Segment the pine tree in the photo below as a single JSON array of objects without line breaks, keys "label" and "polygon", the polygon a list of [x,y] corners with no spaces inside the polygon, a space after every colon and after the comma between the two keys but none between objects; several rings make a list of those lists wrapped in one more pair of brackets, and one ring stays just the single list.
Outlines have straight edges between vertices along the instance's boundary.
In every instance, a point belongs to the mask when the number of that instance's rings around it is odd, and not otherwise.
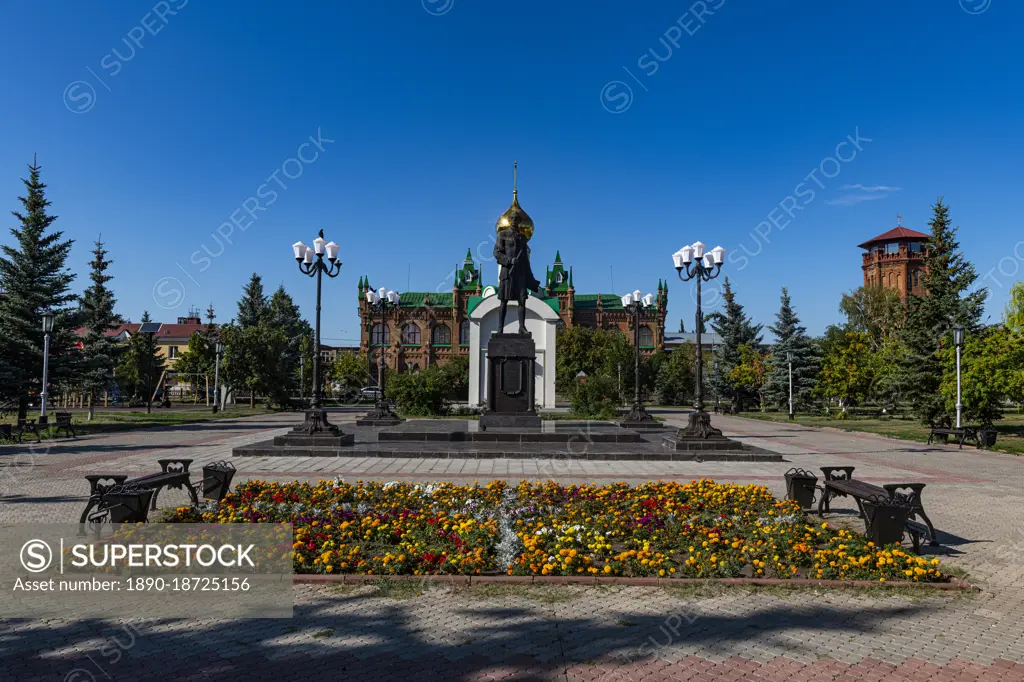
[{"label": "pine tree", "polygon": [[771,350],[769,373],[767,378],[766,401],[788,411],[789,391],[789,353],[792,358],[792,378],[794,410],[810,406],[813,402],[813,393],[821,367],[821,363],[817,347],[807,335],[806,331],[792,307],[787,288],[782,287],[780,309],[776,316],[776,323],[768,328],[778,339]]},{"label": "pine tree", "polygon": [[717,383],[717,391],[723,395],[731,395],[733,399],[733,406],[737,411],[741,410],[744,404],[753,397],[752,393],[741,386],[735,384],[728,379],[733,369],[742,363],[742,355],[741,346],[759,347],[762,341],[761,332],[762,326],[753,323],[743,311],[743,307],[737,301],[729,279],[725,277],[723,289],[723,299],[725,303],[725,311],[711,313],[706,318],[711,324],[712,329],[721,336],[724,345],[718,350],[719,357]]},{"label": "pine tree", "polygon": [[258,325],[266,317],[268,310],[268,303],[260,275],[253,273],[249,281],[243,289],[243,295],[238,304],[237,325],[244,329]]},{"label": "pine tree", "polygon": [[81,372],[82,387],[89,393],[89,409],[88,420],[92,421],[98,393],[109,388],[116,363],[117,347],[107,334],[115,328],[120,320],[114,311],[116,300],[113,293],[106,285],[113,277],[105,273],[112,262],[107,259],[101,236],[95,243],[92,260],[89,264],[91,268],[90,279],[92,283],[82,296],[81,305],[82,321],[86,330],[82,341]]},{"label": "pine tree", "polygon": [[[283,331],[287,340],[285,353],[281,359],[287,376],[294,379],[292,383],[297,384],[300,378],[301,347],[302,339],[312,335],[311,326],[301,317],[299,309],[292,298],[281,285],[269,299],[267,316],[267,322],[269,326]],[[321,371],[326,375],[325,367],[321,367]]]},{"label": "pine tree", "polygon": [[926,424],[949,423],[951,419],[939,390],[942,378],[942,365],[938,354],[944,343],[951,343],[951,326],[959,324],[971,331],[978,331],[987,292],[985,288],[970,291],[978,277],[974,268],[960,252],[956,236],[958,229],[953,227],[949,215],[949,208],[940,198],[933,207],[933,215],[925,260],[927,271],[924,280],[925,295],[909,295],[907,323],[901,334],[906,351],[901,358],[896,379],[901,385],[903,394],[909,398],[918,417]]},{"label": "pine tree", "polygon": [[50,204],[45,195],[46,185],[40,181],[40,167],[35,160],[29,167],[29,177],[23,181],[27,191],[26,196],[20,198],[24,212],[11,212],[21,225],[10,229],[15,243],[0,247],[0,291],[5,292],[0,298],[0,370],[7,378],[0,382],[0,391],[7,400],[17,401],[19,418],[26,418],[29,392],[41,382],[43,359],[44,335],[42,329],[42,315],[47,309],[54,314],[53,330],[50,335],[49,378],[51,384],[71,379],[75,368],[71,351],[77,339],[74,332],[79,323],[77,296],[69,290],[75,276],[65,266],[73,241],[64,239],[62,231],[48,231],[57,217],[46,213]]}]

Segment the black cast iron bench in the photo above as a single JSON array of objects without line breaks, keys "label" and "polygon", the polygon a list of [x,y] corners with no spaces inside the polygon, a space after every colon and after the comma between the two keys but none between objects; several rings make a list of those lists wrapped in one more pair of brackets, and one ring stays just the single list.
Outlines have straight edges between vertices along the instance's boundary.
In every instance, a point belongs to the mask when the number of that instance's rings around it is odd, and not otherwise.
[{"label": "black cast iron bench", "polygon": [[932,426],[927,443],[931,445],[933,441],[937,436],[942,443],[947,443],[949,436],[953,436],[958,443],[961,450],[966,441],[971,441],[979,445],[978,429],[971,427],[938,427]]},{"label": "black cast iron bench", "polygon": [[80,524],[98,519],[89,517],[94,508],[102,508],[103,496],[116,487],[130,486],[138,490],[152,490],[152,496],[149,501],[149,509],[155,511],[159,492],[165,488],[186,489],[193,504],[198,505],[197,490],[192,486],[188,469],[193,459],[183,459],[169,458],[157,460],[162,470],[161,472],[130,479],[125,474],[92,474],[85,477],[90,485],[90,494],[87,505],[80,518]]},{"label": "black cast iron bench", "polygon": [[[854,466],[821,467],[824,477],[821,496],[818,509],[819,517],[830,510],[830,500],[836,497],[852,497],[856,502],[860,516],[870,531],[873,508],[891,502],[911,508],[910,519],[918,515],[925,524],[930,544],[938,545],[935,528],[924,511],[921,499],[924,483],[900,483],[877,485],[853,479]],[[908,522],[907,528],[917,550],[921,530]],[[870,505],[872,509],[866,509],[866,505]],[[907,489],[911,492],[900,492]]]},{"label": "black cast iron bench", "polygon": [[26,433],[34,435],[37,442],[41,442],[39,427],[34,419],[22,419],[18,418],[16,425],[11,428],[11,435],[6,437],[14,439],[19,443],[23,443],[23,438]]},{"label": "black cast iron bench", "polygon": [[77,438],[72,421],[72,414],[69,412],[55,412],[55,421],[50,424],[55,433],[59,435],[62,431],[73,438]]}]

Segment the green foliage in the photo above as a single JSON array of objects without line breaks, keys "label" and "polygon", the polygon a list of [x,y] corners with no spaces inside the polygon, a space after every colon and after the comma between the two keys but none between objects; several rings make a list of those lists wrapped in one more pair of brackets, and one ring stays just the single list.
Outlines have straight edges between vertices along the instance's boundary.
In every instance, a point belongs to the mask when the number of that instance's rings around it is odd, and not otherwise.
[{"label": "green foliage", "polygon": [[222,360],[221,375],[226,385],[235,390],[246,389],[253,397],[257,394],[267,396],[278,402],[286,400],[290,376],[288,370],[279,360],[287,348],[288,340],[284,331],[262,322],[254,326],[245,328],[233,324],[224,326],[221,331],[225,352]]},{"label": "green foliage", "polygon": [[[590,378],[600,376],[610,379],[616,387],[616,394],[621,379],[622,395],[618,399],[630,401],[635,393],[635,353],[633,343],[617,330],[599,330],[578,326],[559,332],[556,343],[556,388],[562,395],[573,395],[577,387],[577,375],[582,371]],[[640,356],[640,389],[642,395],[649,395],[656,386],[659,366],[665,360],[665,353],[656,352]]]},{"label": "green foliage", "polygon": [[409,416],[442,416],[448,413],[450,403],[468,384],[468,363],[451,362],[441,365],[432,365],[419,372],[404,372],[388,378],[386,385],[387,396],[395,401],[397,409],[403,414]]},{"label": "green foliage", "polygon": [[788,410],[789,394],[789,364],[788,357],[792,355],[792,386],[794,410],[808,409],[813,403],[813,398],[821,363],[818,348],[808,336],[792,306],[788,290],[783,287],[780,309],[776,316],[776,323],[768,328],[778,338],[771,350],[768,375],[764,387],[765,399],[779,408]]},{"label": "green foliage", "polygon": [[752,392],[744,386],[735,384],[729,379],[733,370],[741,361],[741,350],[742,345],[760,346],[762,340],[761,325],[755,324],[745,313],[742,305],[737,302],[730,280],[725,277],[722,296],[725,303],[724,312],[715,312],[707,316],[713,330],[723,338],[723,346],[719,351],[719,370],[717,380],[719,394],[731,396],[736,410],[742,410],[743,404],[752,398]]},{"label": "green foliage", "polygon": [[197,390],[204,391],[207,381],[213,386],[215,367],[215,345],[211,345],[204,334],[196,332],[189,339],[187,349],[177,357],[174,367],[176,372]]},{"label": "green foliage", "polygon": [[[367,357],[365,354],[343,353],[333,362],[328,375],[330,384],[338,384],[347,392],[357,391],[371,382],[371,376]],[[307,363],[307,374],[310,370],[311,364]],[[310,376],[306,376],[307,384]]]},{"label": "green foliage", "polygon": [[882,286],[870,286],[858,288],[843,295],[838,309],[847,317],[846,328],[850,331],[862,332],[868,334],[873,348],[877,350],[885,340],[899,334],[906,322],[906,312],[899,295],[896,291]]},{"label": "green foliage", "polygon": [[244,329],[258,325],[269,314],[269,305],[264,290],[261,277],[258,273],[253,273],[249,281],[243,288],[243,295],[238,304],[238,312],[236,322],[238,326]]},{"label": "green foliage", "polygon": [[1009,294],[1009,299],[1004,312],[1003,321],[1004,325],[1009,329],[1013,331],[1020,332],[1024,331],[1024,282],[1017,282],[1011,288]]},{"label": "green foliage", "polygon": [[[121,358],[116,375],[123,392],[133,400],[149,401],[165,368],[164,358],[158,354],[156,341],[153,334],[136,333],[131,336],[126,350]],[[151,321],[148,311],[145,311],[140,321],[144,323]]]},{"label": "green foliage", "polygon": [[614,419],[617,415],[617,382],[609,377],[597,375],[578,383],[573,392],[572,409],[575,416],[588,419]]},{"label": "green foliage", "polygon": [[116,300],[113,293],[107,286],[112,277],[106,273],[111,261],[107,260],[102,240],[97,239],[93,252],[94,258],[89,264],[91,285],[84,293],[81,300],[81,314],[85,332],[82,343],[80,385],[89,393],[89,420],[93,418],[97,394],[107,390],[111,387],[117,362],[117,346],[106,334],[117,327],[119,319],[114,310]]},{"label": "green foliage", "polygon": [[17,401],[19,417],[26,417],[29,391],[38,389],[42,373],[44,336],[42,329],[42,313],[48,309],[55,315],[50,344],[49,378],[52,384],[74,379],[77,359],[72,350],[78,340],[74,332],[81,321],[76,295],[69,290],[75,275],[65,266],[73,241],[63,239],[63,232],[49,230],[57,217],[46,213],[50,204],[45,195],[46,185],[40,181],[40,167],[34,162],[29,167],[29,178],[23,181],[27,194],[19,199],[24,210],[12,212],[19,224],[10,230],[13,241],[0,247],[0,290],[5,292],[0,298],[0,376],[0,399]]},{"label": "green foliage", "polygon": [[728,378],[732,385],[754,394],[758,397],[760,411],[765,411],[765,398],[766,380],[768,375],[767,354],[760,350],[754,344],[741,344],[740,349],[740,361],[732,367]]},{"label": "green foliage", "polygon": [[928,270],[924,280],[926,295],[908,295],[908,318],[900,337],[906,351],[902,356],[895,380],[901,384],[919,419],[924,423],[948,423],[950,418],[945,400],[940,391],[943,370],[939,355],[943,342],[950,339],[952,325],[961,324],[971,333],[978,332],[987,289],[973,289],[977,276],[974,267],[960,252],[956,228],[952,227],[948,208],[940,198],[934,206],[925,264]]},{"label": "green foliage", "polygon": [[[1001,404],[1007,400],[1019,403],[1024,400],[1024,335],[1000,325],[982,330],[978,333],[967,335],[962,351],[961,370],[961,389],[964,423],[979,422],[984,425],[991,425],[993,421],[1002,418]],[[955,415],[956,399],[956,379],[955,348],[951,342],[943,345],[939,355],[943,370],[941,385],[941,394],[946,412]]]},{"label": "green foliage", "polygon": [[695,347],[690,345],[678,347],[671,351],[660,365],[657,377],[657,389],[659,396],[659,403],[667,405],[688,405],[692,403],[695,383]]},{"label": "green foliage", "polygon": [[872,362],[869,336],[863,332],[847,332],[839,339],[833,339],[828,345],[824,357],[816,391],[824,399],[837,401],[844,412],[849,405],[861,401],[867,396],[872,380]]}]

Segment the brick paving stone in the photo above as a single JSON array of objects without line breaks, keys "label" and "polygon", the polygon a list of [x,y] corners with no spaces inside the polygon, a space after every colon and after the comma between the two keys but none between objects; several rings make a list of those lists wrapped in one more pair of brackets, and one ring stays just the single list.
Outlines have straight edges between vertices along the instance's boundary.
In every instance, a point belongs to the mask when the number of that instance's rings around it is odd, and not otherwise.
[{"label": "brick paving stone", "polygon": [[[252,620],[225,622],[212,619],[137,621],[138,641],[114,663],[98,653],[105,639],[123,620],[0,620],[0,679],[61,679],[97,660],[104,669],[88,668],[97,679],[233,679],[282,681],[317,676],[342,680],[410,679],[416,682],[482,679],[565,680],[870,680],[1024,680],[1024,534],[1017,519],[1024,518],[1024,460],[1002,454],[909,443],[878,437],[717,416],[714,421],[729,436],[785,454],[788,462],[611,462],[564,459],[554,449],[549,460],[375,460],[366,457],[310,458],[236,458],[237,480],[264,478],[279,481],[339,477],[369,480],[450,480],[548,478],[564,482],[712,478],[765,485],[779,496],[784,493],[782,473],[791,466],[854,465],[860,478],[877,482],[918,481],[926,483],[923,500],[944,541],[937,553],[947,564],[964,568],[981,591],[974,595],[904,597],[814,590],[782,595],[739,590],[713,598],[681,600],[658,588],[624,587],[600,588],[572,587],[569,600],[546,604],[522,595],[477,600],[443,587],[431,587],[417,598],[399,600],[335,594],[329,586],[295,586],[296,618],[291,621]],[[81,438],[40,447],[0,446],[0,523],[75,521],[84,504],[86,472],[113,470],[138,473],[156,470],[156,459],[167,456],[192,456],[196,471],[206,462],[230,458],[231,448],[283,434],[296,421],[295,415],[279,415]],[[669,642],[660,626],[683,607],[696,619]],[[181,490],[161,495],[162,507],[188,502]],[[637,648],[654,638],[655,654],[638,659]],[[848,500],[834,502],[837,514],[854,511]],[[671,423],[682,423],[679,414],[667,413]]]}]

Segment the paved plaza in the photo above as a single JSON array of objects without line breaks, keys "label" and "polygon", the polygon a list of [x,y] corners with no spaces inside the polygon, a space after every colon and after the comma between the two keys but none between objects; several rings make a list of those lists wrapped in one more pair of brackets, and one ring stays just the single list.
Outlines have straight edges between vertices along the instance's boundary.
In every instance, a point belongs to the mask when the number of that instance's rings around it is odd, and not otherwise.
[{"label": "paved plaza", "polygon": [[[875,483],[911,481],[926,483],[923,502],[939,532],[943,547],[926,549],[967,572],[978,593],[940,595],[816,589],[703,589],[613,586],[421,586],[383,591],[376,587],[296,585],[293,620],[0,620],[0,680],[306,680],[743,680],[1024,680],[1024,530],[1024,461],[1013,456],[722,416],[714,421],[726,434],[752,446],[784,454],[785,462],[668,462],[587,460],[585,439],[538,459],[234,458],[238,481],[246,479],[452,480],[458,482],[533,479],[579,482],[713,479],[763,484],[782,497],[784,472],[791,467],[856,466],[856,477]],[[195,470],[207,462],[231,458],[231,449],[281,435],[298,419],[293,413],[82,438],[43,446],[0,446],[0,522],[75,522],[84,506],[87,472],[152,473],[161,457],[193,457]],[[841,499],[832,503],[835,516],[850,520],[854,502]],[[187,502],[184,492],[162,492],[161,507]],[[682,424],[682,413],[664,413],[671,423]],[[336,421],[355,420],[354,412],[337,415]]]}]

